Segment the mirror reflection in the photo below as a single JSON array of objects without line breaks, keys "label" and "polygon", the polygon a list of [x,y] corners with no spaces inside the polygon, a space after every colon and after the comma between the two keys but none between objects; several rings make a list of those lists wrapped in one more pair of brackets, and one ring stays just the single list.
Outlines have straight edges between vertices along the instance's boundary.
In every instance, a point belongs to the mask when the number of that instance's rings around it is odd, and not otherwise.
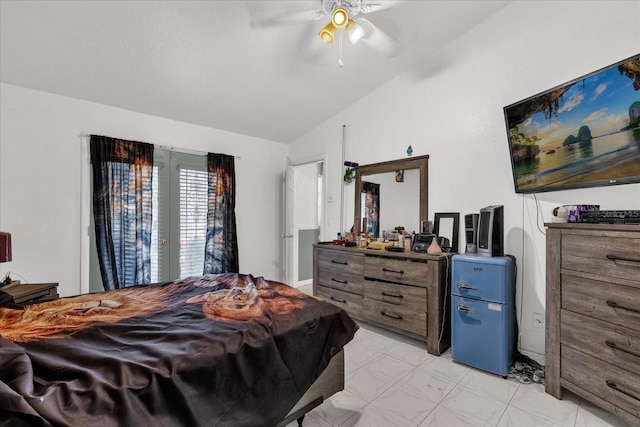
[{"label": "mirror reflection", "polygon": [[419,188],[419,169],[404,171],[402,182],[396,182],[396,171],[370,175],[363,177],[362,184],[360,207],[361,230],[371,233],[376,237],[380,237],[383,230],[393,230],[400,225],[410,232],[420,230]]},{"label": "mirror reflection", "polygon": [[354,202],[353,229],[355,233],[364,232],[371,233],[377,238],[382,237],[383,231],[392,231],[397,227],[403,227],[408,232],[420,232],[421,222],[428,220],[427,192],[428,180],[427,176],[428,156],[419,156],[410,158],[359,166],[356,170],[356,178],[354,192]]}]

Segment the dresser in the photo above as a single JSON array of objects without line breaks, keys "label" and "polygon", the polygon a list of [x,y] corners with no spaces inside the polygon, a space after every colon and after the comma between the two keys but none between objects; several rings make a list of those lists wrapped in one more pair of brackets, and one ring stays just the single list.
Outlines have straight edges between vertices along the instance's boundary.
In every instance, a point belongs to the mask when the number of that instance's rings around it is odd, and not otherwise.
[{"label": "dresser", "polygon": [[429,353],[439,355],[450,346],[450,292],[449,288],[450,266],[450,254],[434,256],[420,253],[406,252],[393,252],[350,247],[337,246],[330,244],[315,244],[314,251],[313,293],[330,301],[344,309],[354,318],[425,341]]},{"label": "dresser", "polygon": [[551,223],[547,226],[546,319],[546,345],[545,388],[547,393],[561,399],[564,388],[617,415],[633,425],[640,425],[640,225],[588,224],[561,224]]}]

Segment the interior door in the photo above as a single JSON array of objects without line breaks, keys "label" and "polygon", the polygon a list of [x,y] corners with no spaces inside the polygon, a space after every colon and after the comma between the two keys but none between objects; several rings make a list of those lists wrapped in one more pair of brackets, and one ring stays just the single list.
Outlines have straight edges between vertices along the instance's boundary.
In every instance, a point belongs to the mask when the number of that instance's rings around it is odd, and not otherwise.
[{"label": "interior door", "polygon": [[294,255],[293,238],[294,208],[293,204],[294,196],[294,179],[293,164],[292,166],[289,158],[288,161],[284,183],[284,204],[283,208],[284,214],[281,237],[283,250],[284,279],[284,283],[294,285],[293,278],[293,259]]}]

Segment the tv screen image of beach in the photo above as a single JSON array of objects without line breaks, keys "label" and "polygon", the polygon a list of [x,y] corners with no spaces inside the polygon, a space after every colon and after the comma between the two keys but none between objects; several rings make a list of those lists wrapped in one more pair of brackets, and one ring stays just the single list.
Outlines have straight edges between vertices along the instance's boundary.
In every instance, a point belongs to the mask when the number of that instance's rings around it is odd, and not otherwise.
[{"label": "tv screen image of beach", "polygon": [[504,108],[515,189],[517,193],[530,193],[640,182],[640,54],[607,67]]}]

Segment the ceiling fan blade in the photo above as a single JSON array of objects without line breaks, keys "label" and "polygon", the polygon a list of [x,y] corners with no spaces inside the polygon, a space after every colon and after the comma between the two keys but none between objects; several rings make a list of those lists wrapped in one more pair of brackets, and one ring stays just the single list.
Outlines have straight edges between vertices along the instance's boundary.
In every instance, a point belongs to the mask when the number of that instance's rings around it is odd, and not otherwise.
[{"label": "ceiling fan blade", "polygon": [[362,3],[359,7],[361,13],[373,13],[388,9],[396,6],[404,2],[403,0],[385,0],[381,1],[374,1],[372,2],[362,1]]},{"label": "ceiling fan blade", "polygon": [[314,21],[326,16],[322,10],[307,10],[305,11],[301,11],[293,12],[270,18],[256,20],[252,20],[249,24],[254,28],[259,28],[272,27],[276,26],[297,24]]},{"label": "ceiling fan blade", "polygon": [[396,56],[401,50],[398,42],[392,37],[376,26],[368,20],[364,18],[359,18],[355,21],[364,28],[365,34],[360,42],[388,57]]}]

